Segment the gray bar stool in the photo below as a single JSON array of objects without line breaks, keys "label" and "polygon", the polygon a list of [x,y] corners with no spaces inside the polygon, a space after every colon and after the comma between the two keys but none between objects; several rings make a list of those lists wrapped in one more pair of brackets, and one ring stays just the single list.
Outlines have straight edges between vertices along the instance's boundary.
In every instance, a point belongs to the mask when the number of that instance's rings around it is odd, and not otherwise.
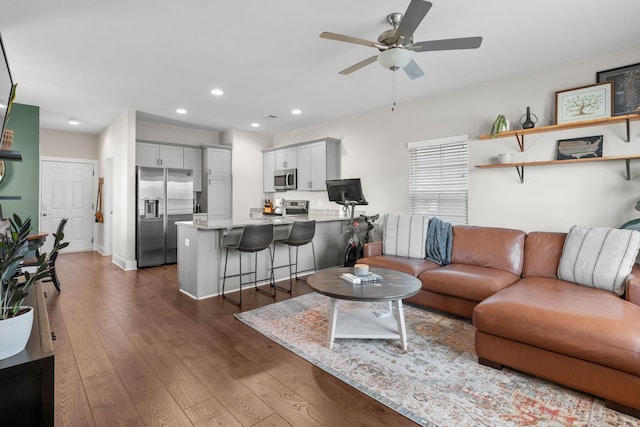
[{"label": "gray bar stool", "polygon": [[[293,277],[297,280],[304,280],[298,278],[298,247],[311,243],[314,268],[313,271],[316,272],[317,268],[315,256],[315,248],[312,240],[315,234],[316,220],[300,220],[294,222],[287,238],[283,240],[278,240],[274,241],[274,260],[277,243],[282,243],[288,245],[289,257],[289,263],[281,266],[274,266],[273,269],[286,267],[289,266],[289,289],[274,285],[276,288],[290,293],[292,291]],[[295,263],[292,262],[291,253],[291,249],[292,245],[296,250]],[[292,271],[292,266],[295,265],[295,272]],[[302,270],[305,271],[312,271],[310,270]]]},{"label": "gray bar stool", "polygon": [[[234,243],[225,244],[226,251],[222,293],[224,298],[237,305],[241,305],[242,301],[242,286],[251,283],[249,282],[242,283],[242,276],[250,274],[254,274],[254,288],[258,291],[272,297],[276,296],[273,275],[273,257],[271,249],[271,244],[273,241],[273,224],[263,224],[261,225],[246,225],[238,242]],[[266,291],[257,287],[257,253],[265,249],[269,249],[269,260],[271,264],[269,282],[269,288],[272,292]],[[240,298],[236,300],[225,295],[225,285],[227,277],[239,277],[239,286]],[[226,275],[229,249],[234,249],[239,251],[239,274],[231,275]],[[242,273],[242,252],[247,253],[254,253],[254,271],[246,272]]]}]

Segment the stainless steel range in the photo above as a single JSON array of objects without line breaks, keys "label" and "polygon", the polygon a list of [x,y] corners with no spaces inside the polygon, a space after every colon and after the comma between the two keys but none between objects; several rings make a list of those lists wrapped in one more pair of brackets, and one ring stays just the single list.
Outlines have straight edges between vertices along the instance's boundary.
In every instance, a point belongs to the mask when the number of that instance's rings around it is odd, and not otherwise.
[{"label": "stainless steel range", "polygon": [[286,210],[286,215],[301,215],[308,214],[309,200],[296,200],[280,199],[276,199],[276,204],[272,213],[264,213],[270,215],[283,215]]}]

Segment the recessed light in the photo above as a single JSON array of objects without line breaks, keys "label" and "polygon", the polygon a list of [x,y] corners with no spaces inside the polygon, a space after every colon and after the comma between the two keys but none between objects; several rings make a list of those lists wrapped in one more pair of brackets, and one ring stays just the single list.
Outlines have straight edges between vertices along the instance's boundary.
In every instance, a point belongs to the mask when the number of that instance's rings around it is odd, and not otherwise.
[{"label": "recessed light", "polygon": [[187,112],[187,110],[186,109],[178,108],[180,109],[176,109],[176,113],[181,114],[186,114]]},{"label": "recessed light", "polygon": [[255,127],[254,128],[260,127],[260,124],[258,123],[253,122],[255,123],[251,123],[251,127]]},{"label": "recessed light", "polygon": [[294,109],[290,112],[295,115],[299,115],[303,112],[299,109]]},{"label": "recessed light", "polygon": [[220,96],[224,94],[224,92],[220,89],[216,89],[218,88],[211,90],[211,94],[215,95],[216,96]]},{"label": "recessed light", "polygon": [[69,125],[78,126],[80,124],[78,120],[74,119],[70,119],[68,123]]}]

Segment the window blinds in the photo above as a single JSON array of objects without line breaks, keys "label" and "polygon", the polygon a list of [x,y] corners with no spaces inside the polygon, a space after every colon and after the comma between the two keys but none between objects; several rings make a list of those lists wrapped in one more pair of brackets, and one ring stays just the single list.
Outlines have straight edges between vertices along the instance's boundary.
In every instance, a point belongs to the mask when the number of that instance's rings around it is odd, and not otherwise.
[{"label": "window blinds", "polygon": [[412,143],[408,144],[410,165],[409,176],[410,214],[425,214],[431,216],[436,216],[455,225],[467,224],[468,177],[468,140],[465,136]]}]

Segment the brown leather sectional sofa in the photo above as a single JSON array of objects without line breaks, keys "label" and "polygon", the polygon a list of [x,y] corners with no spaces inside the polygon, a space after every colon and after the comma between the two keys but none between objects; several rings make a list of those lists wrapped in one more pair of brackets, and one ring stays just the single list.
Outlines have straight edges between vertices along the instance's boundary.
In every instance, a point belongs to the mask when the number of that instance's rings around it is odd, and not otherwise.
[{"label": "brown leather sectional sofa", "polygon": [[405,301],[472,319],[476,329],[475,348],[480,363],[500,370],[503,365],[531,374],[604,398],[607,406],[640,418],[640,270],[637,265],[627,279],[624,299],[610,292],[579,285],[556,278],[566,233],[537,232],[529,233],[510,229],[454,225],[451,263],[444,266],[422,259],[383,255],[381,241],[365,245],[364,259],[357,261],[371,266],[393,269],[417,276],[422,282],[421,292]]}]

